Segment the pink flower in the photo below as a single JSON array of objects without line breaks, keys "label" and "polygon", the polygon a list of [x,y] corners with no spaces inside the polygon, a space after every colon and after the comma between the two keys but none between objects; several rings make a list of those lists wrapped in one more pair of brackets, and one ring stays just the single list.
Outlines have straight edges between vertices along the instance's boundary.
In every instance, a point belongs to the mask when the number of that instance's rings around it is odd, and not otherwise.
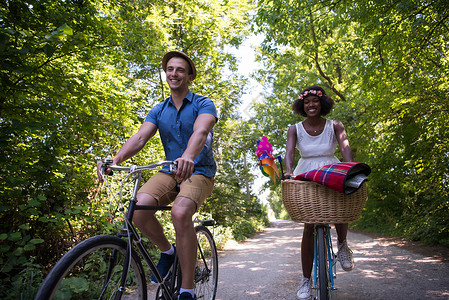
[{"label": "pink flower", "polygon": [[319,91],[315,90],[310,90],[306,91],[301,94],[300,93],[299,100],[301,100],[309,94],[314,94],[318,96],[319,97],[321,97],[323,95],[322,91],[318,90]]}]

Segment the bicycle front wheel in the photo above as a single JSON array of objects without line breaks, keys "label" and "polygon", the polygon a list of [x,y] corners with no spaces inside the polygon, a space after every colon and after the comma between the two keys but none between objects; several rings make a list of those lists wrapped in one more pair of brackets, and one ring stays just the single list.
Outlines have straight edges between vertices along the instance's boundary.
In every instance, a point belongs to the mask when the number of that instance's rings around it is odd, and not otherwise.
[{"label": "bicycle front wheel", "polygon": [[[127,245],[125,241],[115,236],[103,235],[99,235],[88,239],[78,244],[64,255],[57,263],[47,276],[35,297],[35,300],[60,299],[115,299],[120,285],[123,269]],[[147,292],[145,274],[140,260],[136,252],[132,250],[131,255],[130,266],[127,277],[126,286],[126,290],[121,292],[125,295],[133,295],[134,299],[147,299]]]},{"label": "bicycle front wheel", "polygon": [[326,300],[330,299],[329,288],[329,284],[328,269],[326,255],[326,248],[324,228],[323,226],[317,226],[317,235],[318,243],[317,247],[318,261],[318,274],[317,299],[322,300]]},{"label": "bicycle front wheel", "polygon": [[200,225],[195,227],[196,235],[197,233],[198,245],[197,258],[195,272],[195,293],[198,299],[211,300],[215,299],[218,280],[218,259],[216,247],[212,234],[205,226]]}]

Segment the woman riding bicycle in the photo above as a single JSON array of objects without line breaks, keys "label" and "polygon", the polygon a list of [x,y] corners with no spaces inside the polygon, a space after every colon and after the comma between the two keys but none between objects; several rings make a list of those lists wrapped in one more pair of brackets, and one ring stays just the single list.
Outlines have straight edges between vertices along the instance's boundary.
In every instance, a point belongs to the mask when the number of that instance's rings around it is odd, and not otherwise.
[{"label": "woman riding bicycle", "polygon": [[[344,162],[348,162],[353,161],[352,153],[344,126],[340,121],[330,120],[322,117],[326,115],[332,110],[334,103],[333,99],[326,94],[324,89],[318,86],[311,86],[302,91],[298,99],[293,102],[292,107],[293,112],[302,116],[306,117],[306,120],[290,126],[287,133],[287,139],[285,163],[286,167],[285,177],[295,176],[329,164],[339,162],[339,161],[334,155],[338,142]],[[301,245],[301,260],[302,264],[303,278],[297,294],[298,299],[308,299],[310,296],[311,284],[311,274],[313,265],[314,251],[314,228],[313,224],[304,224],[304,230]],[[351,271],[354,265],[352,255],[352,251],[348,248],[346,240],[348,224],[335,224],[338,238],[338,250],[337,257],[345,271]],[[295,157],[295,146],[299,150],[301,157],[293,172]]]}]

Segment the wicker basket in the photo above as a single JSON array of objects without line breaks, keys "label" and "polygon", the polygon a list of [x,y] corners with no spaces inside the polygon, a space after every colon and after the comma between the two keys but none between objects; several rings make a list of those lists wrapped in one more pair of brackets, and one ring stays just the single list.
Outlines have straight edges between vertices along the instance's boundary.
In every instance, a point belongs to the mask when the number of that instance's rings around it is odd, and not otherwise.
[{"label": "wicker basket", "polygon": [[284,205],[292,220],[301,223],[323,223],[327,224],[332,223],[347,223],[352,222],[358,219],[366,202],[367,195],[366,182],[353,194],[347,195],[340,193],[317,183],[311,181],[289,180],[284,180],[282,183],[282,198]]}]

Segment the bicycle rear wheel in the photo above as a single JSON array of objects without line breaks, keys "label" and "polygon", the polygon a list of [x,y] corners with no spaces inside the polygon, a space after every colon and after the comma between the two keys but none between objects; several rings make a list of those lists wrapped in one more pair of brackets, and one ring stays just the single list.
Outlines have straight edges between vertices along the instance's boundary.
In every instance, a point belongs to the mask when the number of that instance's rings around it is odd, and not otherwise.
[{"label": "bicycle rear wheel", "polygon": [[[35,300],[60,299],[114,299],[120,285],[127,245],[126,241],[114,236],[102,235],[90,238],[78,244],[63,256],[57,263],[47,276],[35,297]],[[136,252],[132,250],[125,291],[123,291],[123,295],[132,294],[137,299],[147,300],[147,292],[145,274],[140,260]]]},{"label": "bicycle rear wheel", "polygon": [[216,247],[212,234],[204,225],[194,227],[197,235],[198,243],[197,259],[195,271],[195,293],[198,299],[211,300],[215,299],[218,280],[218,259]]},{"label": "bicycle rear wheel", "polygon": [[325,231],[323,226],[317,226],[317,239],[318,243],[317,247],[318,261],[317,260],[318,266],[318,272],[317,291],[316,289],[317,295],[316,299],[322,300],[326,300],[330,299],[329,288],[329,284],[328,269],[326,255]]}]

